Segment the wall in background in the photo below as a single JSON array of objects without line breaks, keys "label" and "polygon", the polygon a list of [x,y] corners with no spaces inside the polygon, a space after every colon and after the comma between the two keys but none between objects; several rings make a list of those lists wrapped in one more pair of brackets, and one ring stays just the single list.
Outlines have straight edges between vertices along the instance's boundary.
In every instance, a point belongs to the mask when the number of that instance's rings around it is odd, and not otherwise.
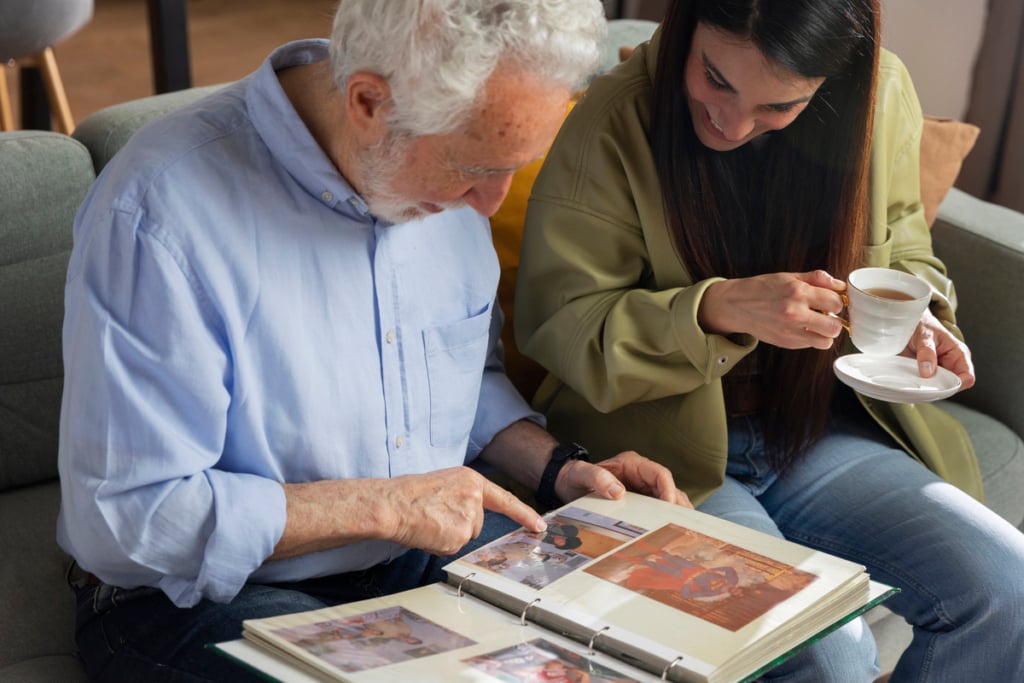
[{"label": "wall in background", "polygon": [[[901,57],[912,75],[925,114],[969,121],[981,128],[980,136],[961,171],[957,186],[980,198],[1024,212],[1024,45],[1024,0],[880,0],[882,15],[882,44]],[[610,16],[659,20],[671,0],[604,0]]]},{"label": "wall in background", "polygon": [[980,0],[882,0],[883,45],[899,55],[912,75],[925,113],[932,115],[963,119],[966,112],[975,63],[987,15],[987,3]]},{"label": "wall in background", "polygon": [[[956,118],[963,118],[966,111],[974,67],[987,13],[987,3],[981,0],[882,0],[883,45],[901,56],[913,76],[925,112],[932,115]],[[621,5],[625,17],[660,20],[670,0],[603,0],[611,17]]]}]

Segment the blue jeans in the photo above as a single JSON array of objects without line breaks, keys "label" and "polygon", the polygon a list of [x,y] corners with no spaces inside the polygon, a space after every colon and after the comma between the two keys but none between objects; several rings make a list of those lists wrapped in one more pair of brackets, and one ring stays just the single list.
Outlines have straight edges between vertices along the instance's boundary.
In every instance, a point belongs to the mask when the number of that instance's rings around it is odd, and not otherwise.
[{"label": "blue jeans", "polygon": [[[446,579],[442,567],[455,557],[440,558],[414,549],[392,562],[365,570],[288,584],[247,584],[229,604],[204,600],[190,609],[177,608],[160,590],[149,588],[127,590],[105,585],[77,587],[76,636],[80,660],[93,681],[136,683],[197,683],[201,681],[228,681],[235,683],[266,680],[204,647],[209,643],[238,639],[243,631],[241,621],[321,608],[385,595]],[[457,554],[462,555],[519,527],[502,515],[487,512],[481,534]]]},{"label": "blue jeans", "polygon": [[[902,589],[884,605],[913,625],[913,639],[892,674],[891,683],[910,681],[963,681],[973,683],[1024,682],[1024,534],[982,504],[936,476],[895,446],[889,437],[862,413],[860,419],[846,416],[832,418],[827,435],[783,478],[766,465],[757,418],[732,418],[729,429],[729,459],[726,484],[699,507],[702,511],[864,564],[873,578]],[[773,670],[764,680],[851,683],[872,681],[878,672],[876,646],[862,618],[847,625]]]}]

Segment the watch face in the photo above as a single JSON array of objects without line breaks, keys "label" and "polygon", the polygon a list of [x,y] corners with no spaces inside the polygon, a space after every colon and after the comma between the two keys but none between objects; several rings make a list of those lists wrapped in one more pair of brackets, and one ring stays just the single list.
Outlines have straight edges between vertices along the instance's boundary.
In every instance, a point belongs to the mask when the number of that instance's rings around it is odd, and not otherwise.
[{"label": "watch face", "polygon": [[575,443],[570,442],[560,444],[552,451],[551,461],[563,461],[573,459],[588,460],[588,453],[585,448]]}]

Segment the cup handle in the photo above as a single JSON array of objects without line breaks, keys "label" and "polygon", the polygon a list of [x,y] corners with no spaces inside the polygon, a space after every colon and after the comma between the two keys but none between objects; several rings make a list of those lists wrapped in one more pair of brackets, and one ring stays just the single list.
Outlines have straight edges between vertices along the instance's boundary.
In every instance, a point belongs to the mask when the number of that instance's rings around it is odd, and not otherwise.
[{"label": "cup handle", "polygon": [[[837,319],[848,334],[851,334],[851,330],[847,312],[847,317],[845,318],[838,314],[832,314],[832,317]],[[849,310],[849,296],[844,292],[837,292],[841,298],[845,311]]]}]

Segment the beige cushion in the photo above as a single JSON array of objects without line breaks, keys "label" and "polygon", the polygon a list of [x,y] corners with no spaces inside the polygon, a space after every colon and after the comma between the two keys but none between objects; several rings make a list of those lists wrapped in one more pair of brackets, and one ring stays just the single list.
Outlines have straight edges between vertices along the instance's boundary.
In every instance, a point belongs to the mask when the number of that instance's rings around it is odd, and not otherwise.
[{"label": "beige cushion", "polygon": [[980,131],[977,126],[951,119],[925,116],[920,153],[921,197],[925,212],[925,217],[929,227],[933,224],[937,214],[938,207],[953,185],[960,171],[963,160],[973,147]]}]

